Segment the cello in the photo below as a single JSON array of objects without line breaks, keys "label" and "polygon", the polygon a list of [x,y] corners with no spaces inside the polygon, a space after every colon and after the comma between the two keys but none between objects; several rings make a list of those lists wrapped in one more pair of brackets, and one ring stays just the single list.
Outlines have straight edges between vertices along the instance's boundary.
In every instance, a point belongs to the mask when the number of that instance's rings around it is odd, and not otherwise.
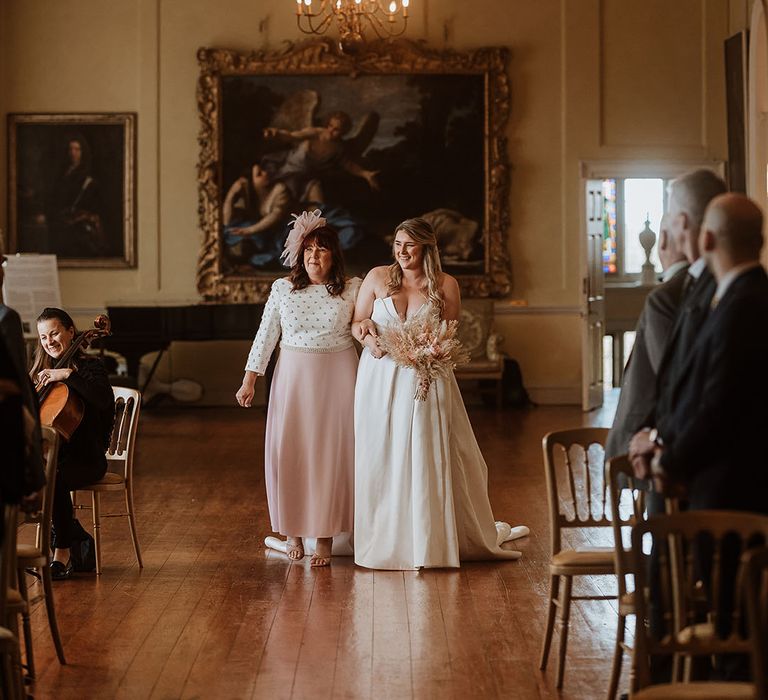
[{"label": "cello", "polygon": [[[39,381],[35,387],[40,405],[40,419],[42,424],[53,427],[68,441],[80,424],[84,415],[84,405],[82,399],[63,382],[55,382],[44,385]],[[71,360],[78,351],[84,351],[94,340],[111,334],[111,325],[107,316],[99,315],[94,321],[94,328],[80,333],[74,338],[71,344],[51,369],[59,369],[68,367]]]}]

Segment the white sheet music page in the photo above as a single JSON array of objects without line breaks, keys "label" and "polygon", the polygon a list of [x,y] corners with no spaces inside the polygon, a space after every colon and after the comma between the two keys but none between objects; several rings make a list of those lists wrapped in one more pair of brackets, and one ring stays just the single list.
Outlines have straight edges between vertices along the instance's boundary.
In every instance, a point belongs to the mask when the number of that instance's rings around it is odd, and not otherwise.
[{"label": "white sheet music page", "polygon": [[61,298],[56,255],[38,254],[7,255],[4,270],[3,299],[5,304],[18,312],[21,318],[25,336],[30,337],[36,336],[35,320],[45,307],[61,307]]}]

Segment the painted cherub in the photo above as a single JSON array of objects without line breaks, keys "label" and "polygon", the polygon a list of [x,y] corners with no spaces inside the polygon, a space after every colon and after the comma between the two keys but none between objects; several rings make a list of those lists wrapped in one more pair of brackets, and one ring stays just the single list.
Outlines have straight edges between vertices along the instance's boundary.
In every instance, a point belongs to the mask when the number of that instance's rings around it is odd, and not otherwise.
[{"label": "painted cherub", "polygon": [[[374,191],[379,189],[376,178],[377,172],[363,167],[358,160],[373,138],[378,127],[379,117],[375,112],[367,113],[353,138],[344,138],[352,130],[352,120],[346,112],[334,111],[326,117],[322,126],[304,126],[298,130],[274,126],[264,129],[264,139],[280,141],[289,145],[290,149],[274,175],[275,181],[283,182],[297,201],[325,203],[322,182],[323,175],[337,169],[341,169],[365,180]],[[295,114],[299,113],[302,121],[311,123],[319,99],[314,91],[302,91],[291,100],[276,121],[296,121]]]}]

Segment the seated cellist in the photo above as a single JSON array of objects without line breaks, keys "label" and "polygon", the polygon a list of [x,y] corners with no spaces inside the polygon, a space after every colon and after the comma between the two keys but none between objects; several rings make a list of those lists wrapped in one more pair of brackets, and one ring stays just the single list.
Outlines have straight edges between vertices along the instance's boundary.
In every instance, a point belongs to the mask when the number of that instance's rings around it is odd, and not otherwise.
[{"label": "seated cellist", "polygon": [[70,577],[74,569],[70,549],[80,527],[73,515],[73,508],[70,492],[101,479],[107,471],[106,451],[114,417],[114,397],[107,373],[100,359],[77,351],[63,366],[56,367],[71,346],[77,334],[73,320],[64,310],[46,307],[37,319],[38,342],[30,374],[40,390],[55,382],[62,382],[82,400],[82,420],[73,431],[70,440],[61,442],[53,506],[53,537],[54,555],[51,565],[52,578],[58,580]]}]

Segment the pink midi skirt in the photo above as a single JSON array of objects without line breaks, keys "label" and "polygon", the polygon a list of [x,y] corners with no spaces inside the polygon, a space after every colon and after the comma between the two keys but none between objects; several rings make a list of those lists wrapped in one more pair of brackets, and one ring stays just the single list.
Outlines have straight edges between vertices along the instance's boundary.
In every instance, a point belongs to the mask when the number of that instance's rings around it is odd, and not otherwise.
[{"label": "pink midi skirt", "polygon": [[265,478],[272,530],[285,536],[300,537],[329,537],[352,531],[354,519],[354,394],[358,357],[353,347],[341,351],[326,353],[303,352],[282,347],[272,382],[267,416],[265,446]]}]

